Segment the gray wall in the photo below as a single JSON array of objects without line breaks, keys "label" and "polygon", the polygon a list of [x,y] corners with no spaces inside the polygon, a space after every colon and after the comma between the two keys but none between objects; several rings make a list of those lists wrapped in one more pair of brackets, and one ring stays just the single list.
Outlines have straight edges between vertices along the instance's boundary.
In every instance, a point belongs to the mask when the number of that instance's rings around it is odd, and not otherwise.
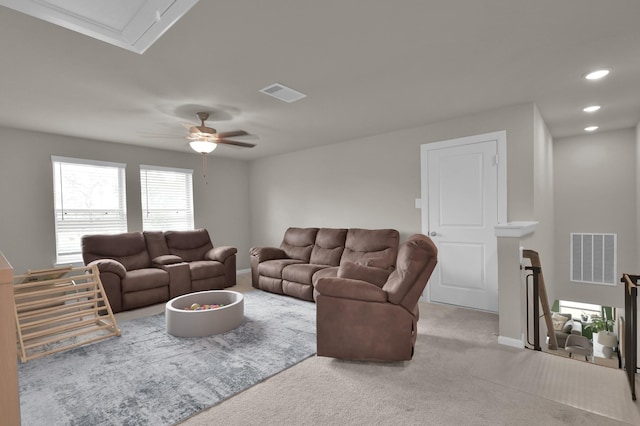
[{"label": "gray wall", "polygon": [[537,108],[534,109],[534,124],[533,168],[534,190],[533,194],[534,216],[539,223],[533,238],[524,239],[522,247],[537,251],[539,254],[549,298],[553,301],[555,290],[554,285],[555,263],[556,256],[555,249],[555,219],[554,196],[554,176],[553,169],[554,161],[553,140]]},{"label": "gray wall", "polygon": [[206,185],[202,175],[202,163],[200,155],[153,149],[4,128],[0,128],[0,198],[1,202],[0,249],[12,265],[16,273],[22,273],[28,269],[51,268],[55,261],[55,235],[53,209],[53,192],[51,155],[126,163],[128,227],[130,231],[140,231],[142,224],[139,175],[139,164],[145,164],[189,169],[193,170],[195,228],[208,228],[215,246],[230,245],[238,248],[238,269],[249,268],[248,252],[250,245],[249,212],[249,163],[210,155],[208,159],[208,176]]},{"label": "gray wall", "polygon": [[618,276],[625,272],[638,273],[636,190],[636,137],[634,129],[602,132],[576,137],[557,139],[554,143],[555,172],[556,253],[555,298],[611,306],[624,307],[623,291],[620,283],[616,286],[574,283],[569,280],[570,250],[570,233],[617,233]]},{"label": "gray wall", "polygon": [[252,239],[255,245],[279,245],[286,227],[303,226],[383,228],[389,227],[398,229],[404,238],[413,233],[421,232],[420,212],[415,207],[415,199],[420,197],[420,144],[502,130],[507,130],[508,182],[508,220],[535,220],[533,193],[533,130],[534,104],[522,104],[420,127],[392,132],[371,137],[252,161],[250,184],[252,210],[251,215]]}]

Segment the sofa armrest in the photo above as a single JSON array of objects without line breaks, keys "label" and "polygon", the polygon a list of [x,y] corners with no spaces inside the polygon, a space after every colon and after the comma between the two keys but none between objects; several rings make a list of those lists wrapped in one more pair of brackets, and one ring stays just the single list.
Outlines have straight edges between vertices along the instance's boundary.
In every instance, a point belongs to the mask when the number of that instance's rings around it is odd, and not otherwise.
[{"label": "sofa armrest", "polygon": [[92,266],[97,265],[99,272],[110,272],[118,275],[121,279],[125,278],[126,274],[126,268],[119,262],[113,259],[98,259],[91,262],[86,266]]},{"label": "sofa armrest", "polygon": [[369,302],[375,302],[386,303],[388,300],[386,292],[376,285],[363,281],[345,278],[340,278],[326,277],[318,280],[315,289],[320,295],[346,299],[350,299]]},{"label": "sofa armrest", "polygon": [[179,256],[175,255],[162,255],[153,259],[152,262],[154,266],[162,266],[174,264],[183,262],[183,261]]},{"label": "sofa armrest", "polygon": [[259,263],[269,260],[280,259],[288,259],[288,257],[282,249],[273,247],[254,247],[250,249],[250,256],[255,257]]},{"label": "sofa armrest", "polygon": [[177,263],[163,264],[155,264],[155,266],[165,271],[169,274],[169,298],[171,299],[191,292],[192,290],[190,267],[188,263],[181,261]]},{"label": "sofa armrest", "polygon": [[210,260],[218,261],[225,264],[226,259],[231,256],[236,254],[238,250],[234,247],[228,246],[218,246],[220,247],[215,247],[209,250],[205,255],[205,259]]}]

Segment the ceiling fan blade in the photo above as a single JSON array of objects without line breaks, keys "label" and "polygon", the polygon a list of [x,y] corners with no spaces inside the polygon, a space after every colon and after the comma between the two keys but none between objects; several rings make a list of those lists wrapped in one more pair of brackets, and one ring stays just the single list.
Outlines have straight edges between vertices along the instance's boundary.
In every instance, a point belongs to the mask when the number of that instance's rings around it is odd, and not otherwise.
[{"label": "ceiling fan blade", "polygon": [[233,131],[227,132],[217,133],[218,138],[223,138],[236,137],[249,135],[249,133],[243,130],[239,130],[235,131]]},{"label": "ceiling fan blade", "polygon": [[236,141],[226,139],[223,139],[215,141],[215,143],[231,145],[246,148],[252,148],[256,146],[255,144],[247,143]]},{"label": "ceiling fan blade", "polygon": [[194,124],[186,122],[180,122],[180,123],[184,128],[189,129],[195,126]]}]

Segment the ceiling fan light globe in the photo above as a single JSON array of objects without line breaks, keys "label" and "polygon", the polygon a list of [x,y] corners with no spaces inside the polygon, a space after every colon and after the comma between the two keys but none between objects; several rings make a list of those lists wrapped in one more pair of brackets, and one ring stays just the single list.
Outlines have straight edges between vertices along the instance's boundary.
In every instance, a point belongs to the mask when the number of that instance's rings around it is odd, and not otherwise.
[{"label": "ceiling fan light globe", "polygon": [[189,141],[189,146],[195,151],[203,154],[207,154],[215,150],[218,144],[205,140],[195,140],[190,142]]}]

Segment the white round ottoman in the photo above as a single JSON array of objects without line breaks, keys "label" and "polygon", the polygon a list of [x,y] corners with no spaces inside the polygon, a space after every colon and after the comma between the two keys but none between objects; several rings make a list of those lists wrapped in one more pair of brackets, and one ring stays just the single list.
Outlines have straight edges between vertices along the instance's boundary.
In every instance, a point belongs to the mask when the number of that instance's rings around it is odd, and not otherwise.
[{"label": "white round ottoman", "polygon": [[[169,334],[179,337],[202,337],[222,333],[233,329],[242,324],[244,317],[244,298],[242,294],[234,291],[220,290],[213,290],[187,294],[175,298],[167,302],[165,310],[166,320],[166,329]],[[202,305],[224,304],[225,306],[215,309],[197,311],[191,310],[185,310],[195,303]]]}]

